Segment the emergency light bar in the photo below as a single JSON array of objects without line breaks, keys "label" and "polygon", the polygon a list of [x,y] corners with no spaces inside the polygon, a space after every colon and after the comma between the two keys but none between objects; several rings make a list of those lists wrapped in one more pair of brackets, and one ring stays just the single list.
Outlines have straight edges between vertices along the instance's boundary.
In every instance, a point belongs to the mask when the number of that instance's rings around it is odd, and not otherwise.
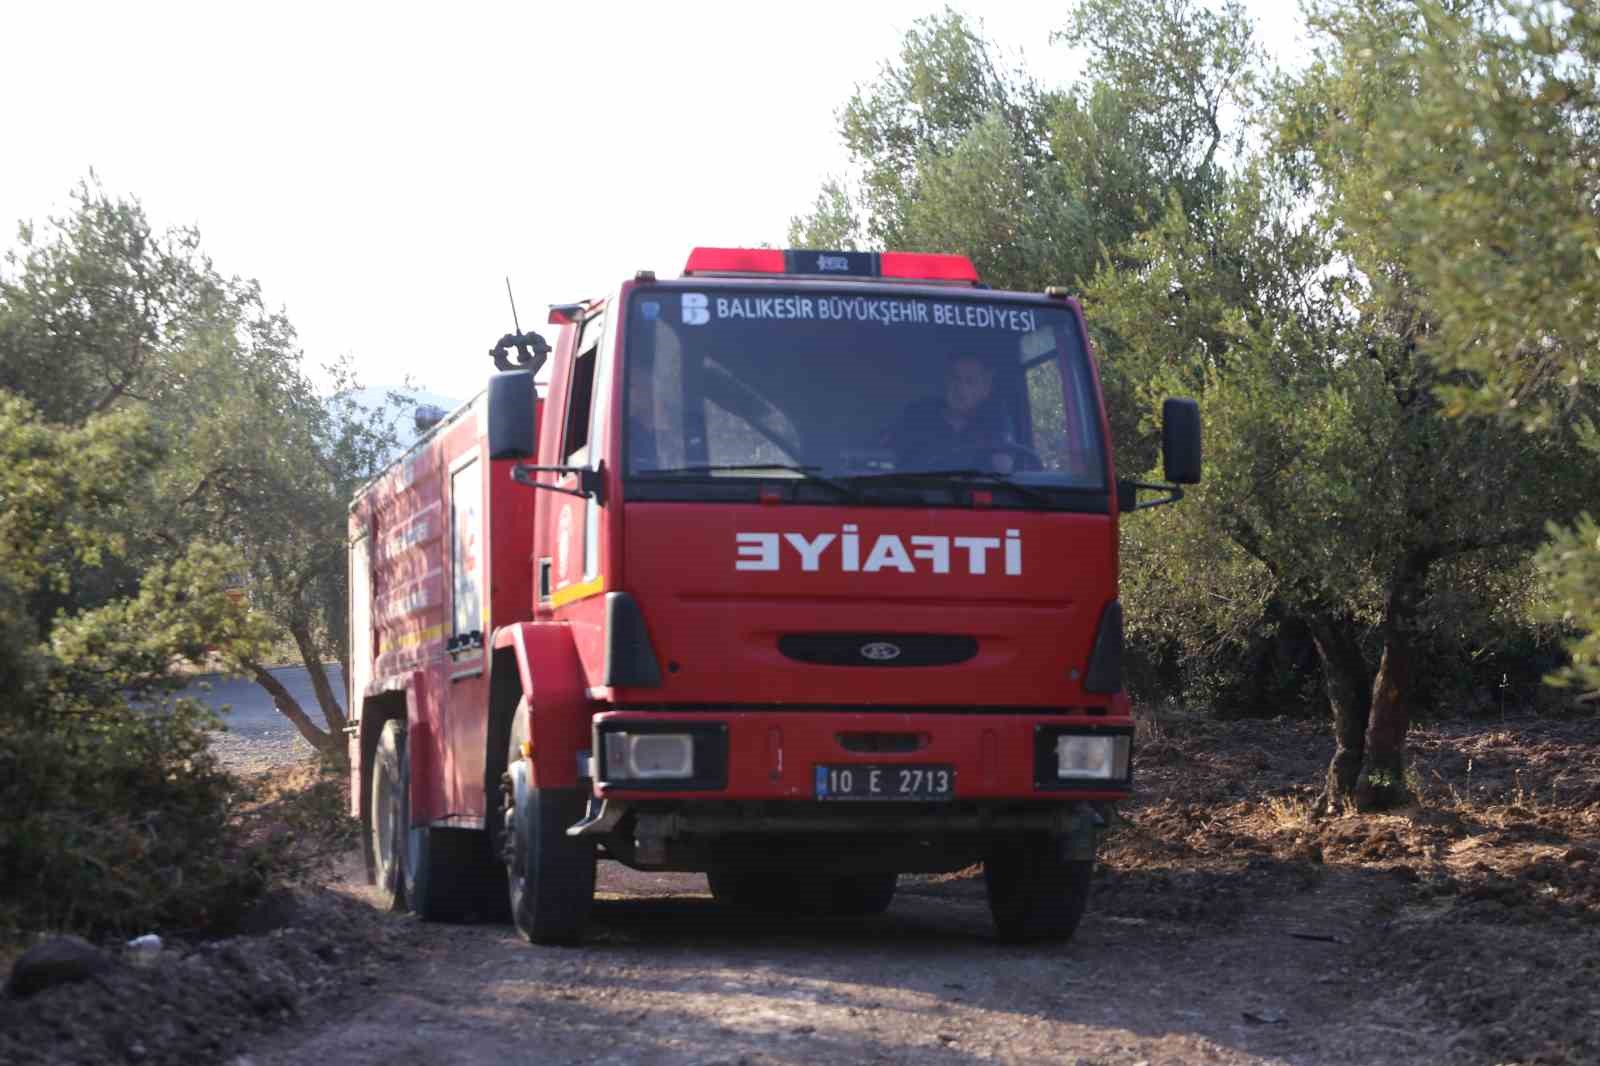
[{"label": "emergency light bar", "polygon": [[698,247],[692,250],[684,269],[684,277],[705,276],[781,275],[817,277],[869,278],[932,282],[976,286],[979,280],[975,267],[967,256],[934,253],[874,252],[718,248]]}]

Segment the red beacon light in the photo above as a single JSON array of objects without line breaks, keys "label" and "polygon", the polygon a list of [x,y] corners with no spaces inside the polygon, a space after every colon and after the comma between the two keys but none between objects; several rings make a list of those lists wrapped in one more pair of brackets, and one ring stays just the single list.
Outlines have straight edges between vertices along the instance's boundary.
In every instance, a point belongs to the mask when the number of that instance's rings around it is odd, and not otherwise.
[{"label": "red beacon light", "polygon": [[785,253],[777,249],[750,249],[697,247],[692,250],[684,270],[685,276],[720,274],[782,274],[786,272]]},{"label": "red beacon light", "polygon": [[692,250],[684,270],[684,276],[728,276],[777,275],[911,281],[977,286],[980,280],[973,264],[967,256],[935,253],[877,252],[714,248],[698,247]]},{"label": "red beacon light", "polygon": [[960,255],[932,253],[885,252],[880,255],[882,276],[887,278],[908,279],[960,283],[975,285],[980,281],[974,265],[968,257]]}]

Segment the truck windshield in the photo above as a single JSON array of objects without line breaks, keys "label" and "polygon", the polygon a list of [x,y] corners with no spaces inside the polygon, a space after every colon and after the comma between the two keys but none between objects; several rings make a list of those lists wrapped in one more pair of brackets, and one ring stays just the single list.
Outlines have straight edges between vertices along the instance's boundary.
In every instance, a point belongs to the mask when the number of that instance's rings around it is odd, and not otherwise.
[{"label": "truck windshield", "polygon": [[1007,491],[1006,505],[1103,508],[1106,474],[1099,409],[1076,320],[1068,307],[953,294],[949,296],[706,286],[703,290],[643,289],[634,294],[627,314],[625,467],[630,498],[736,499],[772,480],[787,479],[830,490],[817,498],[838,499],[840,484],[866,499],[911,498],[918,503],[959,502],[954,488]]}]

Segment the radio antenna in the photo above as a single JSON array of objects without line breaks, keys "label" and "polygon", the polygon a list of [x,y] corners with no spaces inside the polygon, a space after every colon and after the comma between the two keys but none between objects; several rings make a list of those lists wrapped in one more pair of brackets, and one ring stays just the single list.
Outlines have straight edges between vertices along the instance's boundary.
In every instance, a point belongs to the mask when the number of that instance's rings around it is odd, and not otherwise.
[{"label": "radio antenna", "polygon": [[[508,372],[516,368],[527,369],[536,373],[542,366],[551,351],[549,344],[539,334],[532,332],[525,334],[521,331],[509,275],[505,275],[505,282],[516,332],[503,336],[490,353],[497,369],[502,372]],[[517,355],[515,368],[509,358],[509,349],[515,347]]]},{"label": "radio antenna", "polygon": [[505,282],[512,313],[515,332],[520,335],[521,331],[516,309],[514,297],[509,279],[509,275],[505,275]]}]

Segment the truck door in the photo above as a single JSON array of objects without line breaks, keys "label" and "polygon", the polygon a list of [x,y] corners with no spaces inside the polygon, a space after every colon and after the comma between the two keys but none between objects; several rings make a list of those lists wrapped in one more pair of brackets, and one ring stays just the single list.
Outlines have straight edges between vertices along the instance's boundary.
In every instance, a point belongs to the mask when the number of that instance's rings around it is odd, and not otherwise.
[{"label": "truck door", "polygon": [[[367,505],[363,502],[352,521],[352,534],[348,549],[349,632],[348,637],[349,675],[346,679],[346,706],[348,719],[354,723],[362,717],[365,692],[372,675],[373,645],[371,600],[372,592],[370,521]],[[361,756],[359,736],[352,734],[348,740],[352,778],[352,811],[359,816],[361,801]]]},{"label": "truck door", "polygon": [[[603,312],[586,320],[574,346],[575,355],[567,379],[567,394],[557,462],[562,465],[599,469],[601,441],[605,440],[606,405],[600,399],[608,394],[609,360],[603,338],[606,332]],[[557,611],[597,594],[603,587],[600,552],[601,504],[596,496],[581,497],[562,494],[553,496],[546,542],[551,553],[549,587],[550,605]],[[578,474],[567,474],[558,479],[558,486],[576,491],[582,485]]]}]

